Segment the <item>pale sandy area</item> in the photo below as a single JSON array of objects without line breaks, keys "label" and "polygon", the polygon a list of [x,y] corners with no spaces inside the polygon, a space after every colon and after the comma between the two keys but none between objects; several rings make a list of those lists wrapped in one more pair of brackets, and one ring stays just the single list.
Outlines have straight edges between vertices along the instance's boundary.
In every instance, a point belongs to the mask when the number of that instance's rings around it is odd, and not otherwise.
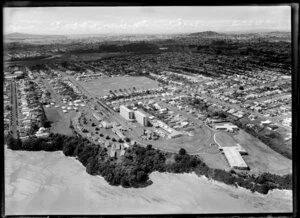
[{"label": "pale sandy area", "polygon": [[149,214],[156,213],[161,214],[166,213],[170,214],[177,213],[216,213],[253,212],[292,212],[292,192],[286,190],[282,191],[276,190],[266,195],[257,194],[241,188],[236,188],[214,181],[210,181],[203,177],[199,177],[193,174],[181,174],[153,173],[149,176],[154,183],[150,186],[140,189],[116,187],[109,185],[101,176],[92,176],[86,173],[83,166],[73,158],[64,156],[61,152],[37,152],[13,151],[5,148],[5,215],[20,214],[92,214],[127,214],[144,213]]}]

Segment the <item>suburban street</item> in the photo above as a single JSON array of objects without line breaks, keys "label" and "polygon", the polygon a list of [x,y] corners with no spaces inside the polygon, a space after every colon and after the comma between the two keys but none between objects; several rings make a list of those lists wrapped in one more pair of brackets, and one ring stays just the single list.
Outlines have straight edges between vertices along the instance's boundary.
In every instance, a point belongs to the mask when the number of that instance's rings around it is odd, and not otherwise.
[{"label": "suburban street", "polygon": [[13,81],[11,83],[11,106],[12,104],[11,111],[11,122],[10,129],[12,132],[14,138],[17,138],[19,134],[18,131],[18,105],[17,94],[16,83],[17,82]]}]

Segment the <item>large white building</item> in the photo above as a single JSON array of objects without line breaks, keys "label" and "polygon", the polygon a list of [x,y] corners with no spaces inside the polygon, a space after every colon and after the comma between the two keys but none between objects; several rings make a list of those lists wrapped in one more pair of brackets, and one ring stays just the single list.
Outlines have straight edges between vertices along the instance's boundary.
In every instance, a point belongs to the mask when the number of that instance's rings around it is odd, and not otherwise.
[{"label": "large white building", "polygon": [[135,118],[139,124],[141,124],[143,126],[148,126],[148,117],[146,115],[139,111],[134,111]]},{"label": "large white building", "polygon": [[249,169],[249,168],[245,162],[241,155],[241,153],[245,153],[245,151],[241,150],[240,151],[240,147],[233,146],[231,147],[222,147],[223,152],[231,168],[240,169]]},{"label": "large white building", "polygon": [[121,105],[120,108],[120,115],[126,119],[131,121],[134,120],[134,112],[128,108],[124,105]]},{"label": "large white building", "polygon": [[216,125],[215,128],[217,130],[225,130],[231,132],[235,131],[233,130],[238,130],[239,128],[235,125],[230,124],[226,123],[222,125]]}]

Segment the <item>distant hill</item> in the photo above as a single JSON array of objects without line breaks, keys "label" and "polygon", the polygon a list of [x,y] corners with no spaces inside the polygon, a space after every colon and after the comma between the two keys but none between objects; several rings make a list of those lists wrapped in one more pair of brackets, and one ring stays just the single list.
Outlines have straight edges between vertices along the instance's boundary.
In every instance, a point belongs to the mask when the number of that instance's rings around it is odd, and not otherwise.
[{"label": "distant hill", "polygon": [[15,32],[17,33],[12,33],[4,35],[4,39],[12,40],[16,40],[31,39],[35,39],[52,38],[65,38],[65,36],[61,35],[41,35],[29,34],[21,33]]},{"label": "distant hill", "polygon": [[188,36],[197,37],[213,37],[220,36],[224,35],[213,31],[205,31],[203,32],[198,32],[189,34]]},{"label": "distant hill", "polygon": [[278,31],[274,31],[272,32],[264,33],[268,36],[277,37],[291,37],[291,32]]}]

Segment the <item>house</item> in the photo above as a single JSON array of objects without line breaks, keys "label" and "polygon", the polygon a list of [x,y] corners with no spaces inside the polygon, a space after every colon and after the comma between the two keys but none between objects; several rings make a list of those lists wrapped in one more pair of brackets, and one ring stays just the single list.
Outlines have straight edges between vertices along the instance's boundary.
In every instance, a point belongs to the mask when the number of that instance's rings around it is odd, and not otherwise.
[{"label": "house", "polygon": [[124,156],[125,154],[125,150],[123,148],[120,152],[120,156]]},{"label": "house", "polygon": [[115,143],[115,146],[114,146],[116,150],[120,150],[121,148],[121,144],[119,143]]},{"label": "house", "polygon": [[107,141],[106,140],[104,144],[106,148],[110,147],[111,145],[111,143]]},{"label": "house", "polygon": [[40,138],[41,137],[48,137],[49,135],[49,133],[45,131],[47,130],[43,127],[40,127],[38,131],[37,131],[35,135],[37,135],[35,136]]},{"label": "house", "polygon": [[110,152],[110,157],[116,157],[117,153],[116,153],[115,149],[112,148]]},{"label": "house", "polygon": [[254,120],[258,117],[253,114],[251,114],[247,117],[252,121]]},{"label": "house", "polygon": [[129,144],[125,142],[123,145],[125,148],[129,148],[131,146]]},{"label": "house", "polygon": [[283,125],[287,126],[291,126],[292,124],[292,119],[291,118],[287,118],[283,120],[282,123]]},{"label": "house", "polygon": [[237,111],[233,108],[232,108],[228,111],[227,112],[232,114],[236,112]]},{"label": "house", "polygon": [[269,120],[265,120],[267,121],[261,121],[261,125],[267,125],[271,124],[271,121]]}]

